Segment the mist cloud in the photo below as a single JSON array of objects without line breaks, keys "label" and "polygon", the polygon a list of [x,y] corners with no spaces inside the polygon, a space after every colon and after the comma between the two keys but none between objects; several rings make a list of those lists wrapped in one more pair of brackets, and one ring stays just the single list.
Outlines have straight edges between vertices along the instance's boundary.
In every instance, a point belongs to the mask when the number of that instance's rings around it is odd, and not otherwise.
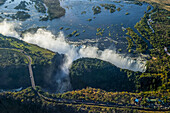
[{"label": "mist cloud", "polygon": [[15,30],[16,27],[19,26],[19,22],[17,25],[15,22],[10,22],[4,21],[0,23],[0,33],[6,36],[11,36],[12,37],[19,38],[19,36],[17,32]]},{"label": "mist cloud", "polygon": [[96,58],[107,61],[117,66],[118,67],[125,69],[130,69],[128,70],[144,72],[145,70],[145,62],[143,62],[136,60],[131,59],[133,58],[128,57],[124,57],[123,55],[116,53],[116,50],[105,49],[104,51],[99,50],[97,47],[89,46],[79,46],[69,45],[66,41],[63,32],[59,32],[59,35],[56,37],[49,31],[42,29],[38,29],[38,31],[34,34],[29,33],[25,34],[23,40],[30,43],[36,44],[41,47],[46,48],[53,51],[58,52],[61,54],[65,54],[67,57],[65,68],[68,68],[64,70],[68,70],[74,60],[78,59],[83,57]]},{"label": "mist cloud", "polygon": [[[146,68],[145,64],[147,63],[145,61],[137,60],[141,58],[140,57],[135,60],[134,60],[130,57],[125,57],[124,55],[116,53],[116,50],[105,49],[104,51],[99,50],[97,47],[89,46],[78,46],[70,45],[65,39],[64,33],[63,32],[59,32],[58,36],[54,36],[50,31],[39,28],[36,33],[33,34],[29,33],[24,34],[22,40],[29,43],[35,44],[41,47],[57,52],[61,54],[65,54],[66,56],[65,62],[62,66],[61,68],[62,72],[60,76],[65,77],[66,77],[69,82],[68,72],[69,74],[69,69],[73,61],[83,57],[93,58],[97,58],[102,60],[107,61],[111,63],[120,68],[135,71],[145,72]],[[4,22],[0,24],[0,33],[4,35],[11,36],[18,38],[20,38],[18,34],[15,30],[15,24]],[[71,85],[68,82],[66,86],[66,84],[60,85],[68,87],[67,85]],[[56,80],[61,83],[62,83],[61,80]],[[66,89],[64,88],[60,88],[64,90]],[[3,29],[6,28],[6,30]]]}]

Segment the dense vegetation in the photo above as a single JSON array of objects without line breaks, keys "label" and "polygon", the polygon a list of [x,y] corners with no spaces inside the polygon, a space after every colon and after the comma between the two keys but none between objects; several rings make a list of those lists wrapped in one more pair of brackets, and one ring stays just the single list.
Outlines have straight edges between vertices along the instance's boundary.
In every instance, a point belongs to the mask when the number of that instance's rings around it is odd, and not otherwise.
[{"label": "dense vegetation", "polygon": [[[142,92],[138,93],[122,92],[107,92],[103,90],[100,89],[90,88],[87,87],[86,89],[79,90],[63,93],[65,94],[59,94],[51,96],[51,97],[56,98],[61,98],[77,100],[82,100],[96,102],[104,102],[108,104],[109,103],[120,105],[127,106],[131,106],[135,105],[135,101],[134,100],[138,98],[143,98],[139,104],[142,106],[146,107],[150,105],[151,103],[147,100],[152,97],[152,98],[157,99],[153,101],[156,103],[162,104],[164,103],[165,106],[168,106],[170,103],[170,95],[169,93],[153,92]],[[162,103],[160,102],[158,100],[161,100],[162,102]]]},{"label": "dense vegetation", "polygon": [[[38,86],[36,90],[28,88],[18,92],[8,92],[0,93],[0,111],[4,113],[13,112],[21,113],[25,112],[38,113],[55,113],[60,112],[67,113],[81,112],[79,113],[88,112],[152,112],[151,109],[156,110],[167,110],[169,113],[170,99],[170,58],[164,50],[164,47],[167,47],[169,52],[170,39],[169,28],[169,22],[170,12],[163,10],[156,6],[154,8],[151,12],[145,14],[143,18],[135,26],[139,33],[135,33],[131,28],[127,28],[127,33],[130,37],[126,38],[129,44],[128,47],[130,53],[132,49],[139,53],[146,53],[148,50],[151,57],[147,63],[147,71],[144,73],[136,73],[126,70],[122,70],[107,62],[96,59],[83,58],[74,62],[70,70],[70,76],[73,89],[81,89],[60,94],[50,94],[47,92],[43,92]],[[62,62],[61,59],[64,57],[52,52],[10,37],[5,37],[1,35],[0,36],[0,88],[6,88],[8,86],[20,87],[21,86],[26,87],[30,85],[27,67],[28,61],[24,54],[16,49],[20,49],[24,51],[33,59],[32,63],[34,68],[33,70],[36,76],[35,78],[37,84],[47,88],[48,87],[52,88],[57,86],[54,77],[52,76],[57,70]],[[114,11],[116,7],[106,4],[102,4],[106,9],[110,9],[110,11]],[[104,29],[98,28],[96,35],[102,35]],[[77,30],[74,30],[70,36],[78,36]],[[100,11],[100,8],[94,7],[94,11]],[[135,99],[141,99],[139,103],[135,103]],[[137,2],[136,1],[137,5],[142,5]],[[116,91],[114,92],[106,92],[108,91]],[[148,6],[148,11],[151,9]],[[55,61],[55,64],[51,63]],[[126,91],[132,91],[130,92],[124,92]]]},{"label": "dense vegetation", "polygon": [[94,5],[92,9],[93,11],[94,16],[96,14],[102,13],[101,12],[101,8],[98,6],[95,7]]},{"label": "dense vegetation", "polygon": [[128,48],[126,48],[130,51],[127,52],[131,52],[131,48],[134,47],[134,44],[131,38],[127,37],[126,38],[128,41]]},{"label": "dense vegetation", "polygon": [[8,15],[6,16],[10,16],[12,19],[16,19],[20,21],[24,21],[30,18],[31,16],[26,12],[22,11],[18,11],[16,14]]},{"label": "dense vegetation", "polygon": [[[45,21],[49,19],[51,20],[57,18],[58,18],[65,15],[65,9],[60,6],[60,4],[59,0],[32,0],[30,1],[35,2],[35,7],[39,13],[40,12],[45,13],[46,11],[47,10],[48,16],[46,15],[48,17],[41,18],[43,19],[40,19]],[[48,7],[48,11],[46,8],[44,5],[44,4]]]},{"label": "dense vegetation", "polygon": [[[0,93],[0,108],[1,112],[6,113],[12,112],[23,113],[23,112],[28,113],[61,113],[83,113],[102,112],[106,112],[110,113],[117,112],[121,112],[125,113],[130,112],[136,113],[145,112],[149,113],[150,112],[154,112],[151,110],[159,110],[155,112],[158,113],[162,112],[161,110],[167,110],[167,111],[163,111],[169,113],[168,112],[168,109],[165,109],[165,105],[166,106],[170,103],[169,100],[169,94],[162,94],[159,92],[145,92],[139,93],[117,92],[107,92],[103,90],[99,89],[92,88],[88,88],[80,90],[73,91],[62,94],[50,94],[47,92],[42,91],[41,87],[36,87],[36,90],[31,89],[33,88],[28,88],[18,92],[8,92]],[[139,103],[136,103],[136,105],[134,100],[137,98],[141,98],[141,97],[145,98]],[[148,101],[150,97],[154,97],[153,96],[155,97],[154,103]],[[157,106],[155,105],[160,105],[163,107]],[[151,109],[147,107],[151,107],[153,109]]]},{"label": "dense vegetation", "polygon": [[[146,73],[141,75],[141,80],[145,80],[143,81],[149,80],[155,82],[161,86],[160,88],[169,90],[170,88],[170,78],[169,74],[170,70],[169,71],[170,67],[169,61],[170,63],[170,58],[167,54],[164,49],[164,47],[167,47],[169,51],[170,40],[169,35],[170,37],[169,30],[169,21],[168,16],[170,16],[170,13],[167,11],[159,9],[157,6],[154,6],[154,8],[150,13],[146,13],[139,23],[136,24],[135,27],[144,38],[149,41],[149,42],[152,47],[151,49],[150,47],[150,53],[151,59],[148,61],[147,66],[148,68]],[[153,86],[152,87],[147,90],[151,90]],[[149,21],[148,19],[151,19],[150,22]],[[149,23],[150,23],[150,27],[148,24]],[[142,87],[145,88],[145,85]],[[152,26],[153,30],[151,28]],[[153,83],[148,83],[151,84]],[[150,17],[151,15],[151,18]]]},{"label": "dense vegetation", "polygon": [[[169,20],[168,18],[170,15],[169,11],[164,10],[160,9],[157,5],[153,5],[153,10],[147,13],[146,12],[144,16],[134,27],[138,30],[139,34],[135,33],[131,28],[127,28],[127,35],[131,36],[131,38],[127,37],[128,43],[128,48],[130,53],[135,47],[136,45],[136,51],[144,53],[148,53],[150,56],[150,58],[147,63],[147,71],[141,75],[137,76],[137,83],[139,87],[139,88],[136,89],[143,90],[164,90],[169,91],[170,87],[170,78],[169,74],[170,70],[169,71],[170,67],[169,61],[170,63],[170,58],[167,54],[164,49],[164,47],[167,47],[169,52],[170,39],[169,28]],[[147,10],[150,10],[150,7],[148,6]]]},{"label": "dense vegetation", "polygon": [[[126,76],[126,73],[120,75],[122,75],[126,78],[121,78],[122,76],[118,76],[120,72],[119,71],[113,72],[111,66],[107,69],[105,63],[105,62],[92,59],[81,59],[77,61],[74,62],[70,70],[70,75],[74,90],[75,89],[79,89],[84,88],[88,86],[107,90],[109,89],[113,91],[114,91],[114,86],[116,86],[117,85],[112,86],[111,80],[116,81],[116,83],[114,84],[118,84],[122,82],[116,80],[116,76],[120,77],[122,80],[126,79],[128,80],[123,83],[125,84],[129,84],[135,87],[131,88],[127,87],[121,87],[122,85],[117,86],[116,90],[120,91],[129,89],[132,91],[136,90],[137,92],[142,91],[157,91],[155,90],[169,92],[170,86],[170,69],[169,71],[170,67],[169,61],[170,63],[170,58],[166,52],[165,53],[164,47],[167,47],[169,52],[170,39],[169,38],[169,18],[170,14],[168,11],[162,10],[159,7],[155,6],[151,12],[145,14],[143,18],[141,18],[141,21],[136,24],[135,27],[138,31],[138,33],[135,33],[131,28],[127,28],[127,35],[131,36],[127,38],[129,44],[128,47],[129,52],[133,52],[131,51],[135,49],[136,54],[137,53],[142,53],[149,54],[150,58],[147,63],[147,70],[145,73],[139,74],[139,73],[134,76],[131,74],[127,73],[127,74],[132,76]],[[96,32],[100,32],[95,35],[101,35],[102,37],[102,33],[100,33],[101,29],[102,28],[98,28]],[[130,82],[126,82],[130,79],[133,80]],[[148,7],[148,10],[150,10],[150,7]],[[124,85],[127,86],[129,85]]]},{"label": "dense vegetation", "polygon": [[4,67],[12,65],[16,64],[14,65],[23,65],[28,64],[27,56],[26,58],[25,55],[23,55],[20,51],[14,50],[0,49],[0,57],[1,59],[0,60],[1,64],[0,62],[0,67]]},{"label": "dense vegetation", "polygon": [[60,6],[60,4],[59,0],[43,0],[43,1],[46,5],[48,8],[49,19],[51,20],[57,18],[58,18],[65,15],[65,9]]},{"label": "dense vegetation", "polygon": [[49,89],[49,91],[55,91],[55,90],[57,86],[56,82],[54,78],[56,74],[60,68],[61,63],[62,64],[64,56],[39,47],[35,45],[24,42],[15,38],[10,37],[6,37],[2,35],[0,35],[0,88],[5,89],[9,89],[22,87],[26,87],[30,86],[30,81],[28,67],[28,57],[24,54],[28,54],[32,59],[32,65],[35,78],[36,84],[41,86],[41,87]]},{"label": "dense vegetation", "polygon": [[72,112],[73,113],[75,112],[73,108],[72,107],[68,107],[62,103],[57,103],[49,101],[47,101],[38,95],[36,91],[31,88],[27,88],[19,92],[12,92],[0,93],[0,111],[3,113],[37,113],[68,113]]},{"label": "dense vegetation", "polygon": [[111,4],[100,4],[100,6],[105,8],[106,9],[110,11],[110,13],[111,13],[115,12],[116,6],[117,5]]},{"label": "dense vegetation", "polygon": [[[95,59],[83,58],[76,61],[74,61],[72,66],[70,69],[70,74],[71,82],[73,89],[80,89],[84,88],[88,86],[89,87],[99,88],[104,89],[110,91],[133,91],[135,88],[134,82],[130,80],[131,76],[133,76],[132,72],[131,71],[123,70],[119,70],[121,69],[115,66],[110,63],[101,60]],[[128,76],[127,74],[128,72]]]},{"label": "dense vegetation", "polygon": [[[134,32],[131,28],[127,28],[127,32],[128,31],[126,34],[132,37],[132,38],[136,45],[136,51],[142,53],[146,52],[147,48],[148,48],[147,44],[142,38],[138,36],[138,34]],[[128,39],[129,47],[133,46],[132,42]]]}]

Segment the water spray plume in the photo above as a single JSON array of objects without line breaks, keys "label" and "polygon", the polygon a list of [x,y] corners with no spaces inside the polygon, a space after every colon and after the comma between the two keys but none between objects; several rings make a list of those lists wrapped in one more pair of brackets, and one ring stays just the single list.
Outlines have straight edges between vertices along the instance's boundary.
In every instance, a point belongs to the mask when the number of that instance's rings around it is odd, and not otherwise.
[{"label": "water spray plume", "polygon": [[[116,53],[116,50],[112,50],[108,49],[103,50],[103,51],[94,46],[83,46],[83,45],[78,47],[73,45],[70,45],[65,39],[64,34],[63,32],[59,32],[58,36],[53,35],[50,31],[46,30],[39,28],[36,33],[27,33],[23,35],[22,40],[29,43],[35,44],[43,48],[49,49],[49,50],[60,53],[61,54],[65,54],[66,58],[64,63],[61,67],[61,71],[60,75],[56,75],[58,76],[56,82],[58,82],[60,89],[65,90],[70,86],[67,85],[70,85],[69,76],[69,69],[71,66],[72,62],[80,58],[84,57],[93,58],[97,58],[102,60],[107,61],[111,63],[120,68],[135,71],[145,72],[146,68],[145,64],[147,63],[145,61],[137,60],[141,58],[140,57],[135,60],[130,57],[125,57],[124,55]],[[15,31],[15,24],[4,21],[4,22],[0,24],[0,33],[4,35],[11,36],[18,38],[19,34]],[[60,79],[65,79],[69,82],[66,83],[62,83],[62,80]],[[3,29],[6,28],[6,30]]]}]

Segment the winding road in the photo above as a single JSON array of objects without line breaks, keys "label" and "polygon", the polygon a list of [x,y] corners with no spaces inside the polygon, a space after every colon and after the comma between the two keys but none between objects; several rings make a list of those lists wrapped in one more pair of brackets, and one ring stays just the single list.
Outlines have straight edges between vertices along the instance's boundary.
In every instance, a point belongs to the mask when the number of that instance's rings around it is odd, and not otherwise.
[{"label": "winding road", "polygon": [[83,104],[86,105],[94,106],[109,107],[123,108],[132,109],[142,110],[149,111],[169,111],[169,109],[163,109],[159,110],[153,109],[155,110],[151,109],[148,109],[148,107],[138,106],[137,106],[134,104],[121,104],[110,102],[93,101],[91,100],[79,100],[69,99],[59,98],[55,98],[47,97],[42,94],[40,94],[40,93],[36,91],[39,97],[40,97],[46,101],[51,102],[66,104],[79,105]]},{"label": "winding road", "polygon": [[[46,101],[50,102],[61,103],[67,104],[80,105],[80,104],[100,106],[110,107],[125,108],[135,109],[148,111],[152,111],[152,109],[148,109],[143,107],[132,105],[134,104],[120,104],[109,102],[100,102],[96,101],[98,102],[87,100],[77,100],[69,99],[59,98],[55,98],[47,97],[37,91],[35,87],[34,75],[33,74],[32,67],[31,63],[32,65],[32,58],[24,51],[19,49],[13,48],[0,48],[1,49],[12,50],[19,51],[25,55],[28,59],[29,60],[28,65],[30,77],[32,87],[34,90],[38,95],[38,96]],[[164,110],[162,111],[166,111],[168,110]]]},{"label": "winding road", "polygon": [[12,48],[0,48],[1,49],[12,50],[19,51],[25,55],[29,61],[28,64],[29,71],[31,84],[33,89],[35,89],[35,83],[32,69],[32,58],[24,51],[20,49]]}]

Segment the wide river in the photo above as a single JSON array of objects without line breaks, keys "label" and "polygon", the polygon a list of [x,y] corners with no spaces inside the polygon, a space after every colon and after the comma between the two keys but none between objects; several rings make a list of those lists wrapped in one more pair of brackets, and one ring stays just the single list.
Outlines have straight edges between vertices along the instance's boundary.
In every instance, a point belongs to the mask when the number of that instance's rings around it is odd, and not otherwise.
[{"label": "wide river", "polygon": [[[122,27],[126,28],[129,27],[134,28],[134,25],[139,21],[141,17],[143,17],[144,13],[147,9],[148,4],[144,3],[143,4],[142,6],[134,4],[133,2],[127,1],[123,1],[123,0],[118,3],[112,0],[63,0],[61,1],[60,2],[61,6],[66,10],[65,16],[55,19],[51,21],[50,20],[46,21],[38,21],[40,20],[40,16],[45,16],[46,14],[41,13],[37,12],[37,11],[34,6],[34,3],[32,4],[27,5],[27,8],[31,10],[29,11],[24,11],[27,12],[31,15],[31,18],[25,21],[19,22],[23,24],[21,24],[19,29],[20,31],[25,30],[31,28],[41,27],[45,27],[49,30],[54,34],[58,34],[59,31],[63,31],[65,35],[69,41],[79,41],[79,42],[86,39],[90,39],[95,43],[91,43],[97,45],[102,49],[105,49],[113,46],[117,48],[118,49],[123,49],[124,52],[126,52],[127,43],[126,38],[125,32],[122,30]],[[25,1],[30,2],[30,0],[14,0],[14,2],[11,2],[11,0],[7,0],[7,1],[4,5],[0,6],[1,12],[0,16],[7,18],[11,20],[10,18],[5,16],[5,15],[10,14],[15,14],[18,10],[14,9],[20,2],[21,1]],[[116,5],[116,9],[121,8],[120,12],[116,10],[114,13],[110,13],[110,11],[99,5],[101,4],[112,4]],[[101,9],[101,13],[97,14],[94,15],[93,8],[95,6],[99,6]],[[101,28],[101,30],[105,29],[102,36],[98,35],[99,36],[96,35],[97,31],[97,28]],[[72,35],[74,36],[71,37],[67,37],[70,34],[76,30],[78,34],[79,32],[79,36]],[[103,40],[99,43],[95,42],[95,40],[99,40],[97,39]],[[88,19],[93,19],[89,22]],[[62,30],[59,28],[63,27],[63,29]],[[126,13],[130,13],[127,16]],[[109,38],[109,41],[106,39]]]},{"label": "wide river", "polygon": [[[133,2],[125,1],[116,2],[111,0],[64,0],[60,1],[61,6],[66,10],[65,16],[56,19],[45,21],[40,21],[40,17],[48,14],[46,13],[40,13],[35,9],[34,4],[36,4],[29,1],[31,0],[15,0],[12,2],[11,0],[7,0],[5,4],[0,6],[0,17],[7,19],[3,22],[0,22],[0,33],[4,35],[11,36],[18,38],[20,35],[21,31],[27,30],[31,28],[43,27],[48,30],[40,29],[35,33],[28,33],[24,36],[22,40],[31,43],[36,44],[41,47],[46,48],[55,52],[58,52],[66,55],[67,57],[64,64],[61,67],[62,72],[56,81],[59,85],[57,89],[61,92],[68,90],[70,86],[70,82],[68,74],[69,73],[69,69],[73,61],[82,57],[97,58],[111,63],[120,68],[135,71],[145,72],[146,68],[146,61],[142,58],[137,55],[137,57],[131,57],[132,54],[128,53],[126,47],[127,49],[126,31],[123,31],[124,28],[130,27],[134,30],[134,26],[143,16],[149,4],[143,3],[142,6],[134,4]],[[27,6],[28,12],[31,16],[30,18],[24,21],[15,20],[11,19],[8,15],[16,14],[18,10],[14,9],[21,1],[25,1],[29,3]],[[121,7],[121,10],[110,13],[110,11],[99,5],[102,4],[112,4],[116,5],[116,9]],[[100,13],[94,15],[93,7],[99,6],[101,9]],[[67,37],[67,35],[71,34],[75,29],[79,36],[75,36],[75,34],[71,37]],[[101,36],[96,34],[100,27],[100,33],[103,29],[103,35]],[[66,79],[66,82],[61,82]],[[88,21],[89,18],[92,21]]]}]

